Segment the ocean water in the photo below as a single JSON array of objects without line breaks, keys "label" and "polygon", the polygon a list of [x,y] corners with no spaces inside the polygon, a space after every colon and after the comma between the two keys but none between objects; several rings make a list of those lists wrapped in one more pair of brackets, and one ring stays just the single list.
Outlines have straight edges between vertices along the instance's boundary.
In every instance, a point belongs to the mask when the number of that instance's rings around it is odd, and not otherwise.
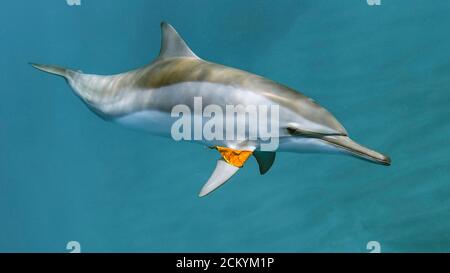
[{"label": "ocean water", "polygon": [[[129,1],[81,0],[81,6],[68,6],[65,0],[42,1],[2,1],[0,11],[0,252],[68,252],[65,245],[70,241],[79,241],[83,252],[366,252],[368,241],[378,241],[382,252],[449,252],[450,248],[450,37],[450,1],[381,0],[381,6],[369,6],[365,0],[334,1],[298,0],[287,1],[251,0]],[[214,168],[218,153],[198,145],[178,142],[126,129],[99,119],[77,99],[63,80],[37,71],[26,63],[31,62],[56,64],[98,74],[114,74],[145,65],[159,53],[160,25],[161,20],[169,21],[182,35],[196,54],[208,60],[247,70],[288,85],[317,100],[341,121],[356,141],[392,156],[393,164],[389,168],[348,157],[335,155],[279,153],[274,166],[267,175],[260,176],[253,159],[231,181],[209,196],[200,199],[196,195]]]}]

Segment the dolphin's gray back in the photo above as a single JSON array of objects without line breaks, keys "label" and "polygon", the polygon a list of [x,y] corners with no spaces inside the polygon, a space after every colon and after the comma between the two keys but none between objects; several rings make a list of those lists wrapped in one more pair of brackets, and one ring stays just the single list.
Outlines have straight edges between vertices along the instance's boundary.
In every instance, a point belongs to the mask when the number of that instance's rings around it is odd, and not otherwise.
[{"label": "dolphin's gray back", "polygon": [[[178,96],[177,103],[191,105],[194,96],[202,96],[205,103],[223,104],[225,103],[234,105],[246,103],[238,93],[240,92],[251,93],[249,104],[258,103],[279,105],[282,110],[289,112],[320,126],[311,129],[316,132],[346,134],[344,127],[340,124],[332,114],[309,98],[302,94],[290,88],[260,76],[244,71],[209,62],[196,58],[184,58],[173,58],[157,61],[143,70],[136,71],[133,90],[139,90],[143,92],[151,92],[155,95],[162,90],[169,92],[183,92],[187,94],[162,94],[162,96]],[[154,104],[152,100],[147,100],[148,107],[158,107],[160,111],[170,112],[173,106],[173,101],[167,104],[161,103]],[[219,92],[228,92],[229,94],[221,94],[216,102],[208,100],[209,96],[216,99]],[[144,110],[142,104],[135,111]],[[210,90],[205,90],[204,86],[209,86]],[[177,86],[177,88],[167,88],[172,86]],[[291,120],[294,126],[296,120]]]},{"label": "dolphin's gray back", "polygon": [[88,106],[92,110],[104,119],[114,119],[142,111],[154,110],[169,114],[175,105],[182,104],[193,107],[194,97],[202,97],[204,105],[213,104],[225,107],[225,105],[279,105],[281,113],[285,120],[280,120],[282,126],[293,127],[295,131],[302,132],[325,134],[347,134],[344,128],[332,114],[309,98],[302,94],[288,87],[249,72],[205,61],[196,57],[170,57],[156,60],[148,66],[128,72],[109,76],[86,74],[71,70],[52,66],[34,65],[42,70],[65,77],[75,92]]}]

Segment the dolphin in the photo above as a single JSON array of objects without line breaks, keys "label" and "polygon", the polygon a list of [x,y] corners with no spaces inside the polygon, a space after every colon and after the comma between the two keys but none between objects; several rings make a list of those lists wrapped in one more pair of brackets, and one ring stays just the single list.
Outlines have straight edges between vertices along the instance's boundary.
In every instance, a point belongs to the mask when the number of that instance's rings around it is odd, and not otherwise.
[{"label": "dolphin", "polygon": [[159,56],[149,64],[139,69],[119,74],[106,76],[83,73],[79,71],[56,66],[31,63],[37,69],[64,77],[76,95],[96,114],[105,120],[114,122],[130,128],[147,131],[152,134],[170,137],[174,118],[171,112],[176,105],[185,105],[195,107],[194,98],[200,97],[205,105],[218,105],[224,109],[228,105],[253,105],[278,106],[279,114],[277,125],[279,144],[275,150],[267,151],[261,149],[262,140],[239,139],[209,140],[202,139],[193,141],[217,150],[221,155],[212,174],[199,193],[200,197],[207,195],[229,180],[243,166],[250,156],[255,156],[261,174],[265,174],[274,163],[276,152],[321,152],[346,154],[382,165],[390,165],[391,161],[389,157],[359,144],[352,140],[343,126],[332,114],[313,100],[291,88],[260,76],[241,70],[206,61],[195,54],[172,26],[165,22],[161,22],[161,46]]}]

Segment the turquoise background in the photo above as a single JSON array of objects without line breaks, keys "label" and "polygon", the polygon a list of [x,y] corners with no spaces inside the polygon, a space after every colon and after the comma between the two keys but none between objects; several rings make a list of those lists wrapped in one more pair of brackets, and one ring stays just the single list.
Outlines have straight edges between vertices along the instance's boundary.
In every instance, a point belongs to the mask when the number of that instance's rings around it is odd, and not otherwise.
[{"label": "turquoise background", "polygon": [[[66,242],[73,240],[79,241],[83,252],[248,252],[366,252],[367,241],[380,241],[382,252],[450,252],[450,106],[450,1],[382,0],[382,6],[369,6],[365,0],[333,1],[248,1],[211,1],[81,0],[82,6],[68,6],[64,0],[43,1],[2,1],[0,11],[0,252],[66,252]],[[149,63],[159,53],[160,23],[163,19],[173,24],[197,54],[208,60],[247,70],[286,84],[317,100],[341,121],[355,140],[392,156],[393,166],[386,167],[339,155],[302,154],[279,153],[273,169],[266,176],[259,176],[254,159],[226,185],[206,198],[198,198],[197,193],[212,171],[218,156],[216,152],[194,144],[177,142],[126,129],[99,119],[76,98],[63,80],[34,70],[27,62],[57,64],[93,73],[110,74],[126,71]]]}]

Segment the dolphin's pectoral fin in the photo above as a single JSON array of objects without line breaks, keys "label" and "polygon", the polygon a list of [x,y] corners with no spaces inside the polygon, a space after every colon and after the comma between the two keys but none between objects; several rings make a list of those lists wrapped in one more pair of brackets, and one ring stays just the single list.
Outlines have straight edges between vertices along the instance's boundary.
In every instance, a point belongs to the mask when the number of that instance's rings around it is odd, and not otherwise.
[{"label": "dolphin's pectoral fin", "polygon": [[263,175],[269,171],[269,170],[273,164],[276,156],[276,153],[274,152],[260,151],[255,151],[253,154],[256,159],[259,166],[259,170],[261,175]]},{"label": "dolphin's pectoral fin", "polygon": [[199,194],[199,197],[202,197],[210,193],[222,185],[226,182],[241,168],[251,155],[252,155],[253,151],[243,150],[237,150],[225,147],[216,146],[218,147],[213,147],[218,150],[222,156],[218,161],[215,169],[211,176],[202,188]]},{"label": "dolphin's pectoral fin", "polygon": [[163,21],[161,24],[162,37],[161,38],[161,47],[159,57],[161,59],[165,58],[178,57],[190,57],[199,58],[196,56],[177,32],[171,25]]},{"label": "dolphin's pectoral fin", "polygon": [[217,161],[216,169],[215,167],[215,169],[211,176],[202,188],[199,194],[199,197],[202,197],[208,194],[216,189],[222,185],[230,179],[239,169],[239,167],[237,167],[228,163],[224,160],[222,158]]}]

